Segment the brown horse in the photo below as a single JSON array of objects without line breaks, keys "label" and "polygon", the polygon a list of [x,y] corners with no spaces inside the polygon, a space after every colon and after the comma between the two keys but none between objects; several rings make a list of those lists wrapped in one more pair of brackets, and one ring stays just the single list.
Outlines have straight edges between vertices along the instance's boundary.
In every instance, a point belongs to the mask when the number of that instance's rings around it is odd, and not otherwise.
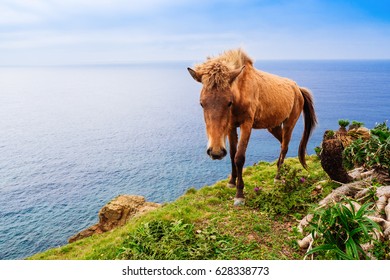
[{"label": "brown horse", "polygon": [[[310,136],[317,122],[313,104],[312,96],[307,89],[299,87],[294,81],[258,70],[254,68],[252,59],[247,56],[242,49],[228,51],[217,57],[207,59],[204,63],[195,66],[195,70],[188,68],[189,73],[197,81],[203,84],[200,96],[200,104],[203,108],[208,139],[207,154],[213,159],[221,159],[227,154],[226,147],[226,137],[228,137],[232,167],[231,177],[228,186],[237,188],[233,205],[244,205],[244,184],[242,176],[242,172],[245,160],[245,154],[252,128],[257,129],[266,129],[280,141],[281,149],[277,165],[278,170],[275,178],[279,178],[279,172],[287,152],[293,129],[302,111],[304,116],[304,131],[299,147],[299,159],[303,167],[307,168],[305,159],[306,147]],[[238,141],[237,128],[240,127],[240,137]]]}]

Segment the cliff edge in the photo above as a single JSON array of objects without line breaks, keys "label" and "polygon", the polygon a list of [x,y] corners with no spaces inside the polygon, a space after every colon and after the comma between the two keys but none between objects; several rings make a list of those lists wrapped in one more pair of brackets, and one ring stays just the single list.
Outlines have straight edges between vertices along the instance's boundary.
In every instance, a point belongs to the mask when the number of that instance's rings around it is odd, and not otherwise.
[{"label": "cliff edge", "polygon": [[78,240],[97,234],[113,230],[115,228],[120,227],[126,224],[132,217],[138,216],[155,209],[160,207],[161,205],[157,203],[151,202],[146,202],[145,198],[141,196],[133,195],[119,195],[103,207],[99,212],[99,222],[96,224],[80,232],[69,238],[69,243],[72,243]]}]

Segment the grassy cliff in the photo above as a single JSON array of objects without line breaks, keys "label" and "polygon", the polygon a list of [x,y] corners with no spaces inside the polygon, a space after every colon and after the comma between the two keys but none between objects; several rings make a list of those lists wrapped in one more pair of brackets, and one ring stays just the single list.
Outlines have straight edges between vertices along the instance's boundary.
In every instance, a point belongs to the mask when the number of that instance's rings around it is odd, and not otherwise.
[{"label": "grassy cliff", "polygon": [[[233,207],[234,189],[226,188],[227,178],[211,186],[206,186],[198,190],[191,188],[182,196],[175,201],[145,215],[132,220],[123,227],[100,235],[92,236],[83,240],[31,256],[30,259],[191,259],[302,259],[305,252],[300,249],[295,241],[303,237],[296,230],[297,223],[317,201],[329,193],[336,186],[328,178],[316,156],[309,156],[308,161],[309,171],[303,170],[296,158],[287,158],[281,182],[274,183],[276,168],[275,163],[261,162],[244,170],[246,206]],[[320,190],[317,186],[320,181],[322,186]]]},{"label": "grassy cliff", "polygon": [[[191,188],[177,200],[142,216],[133,219],[123,227],[103,234],[94,236],[32,256],[30,259],[224,259],[302,259],[307,251],[300,247],[310,250],[309,256],[321,259],[390,259],[390,208],[389,163],[390,129],[385,121],[371,130],[351,127],[348,131],[328,131],[321,147],[316,150],[321,154],[322,164],[316,155],[307,158],[308,170],[303,170],[296,157],[287,159],[281,170],[281,180],[274,182],[276,163],[261,162],[245,169],[244,174],[246,201],[245,206],[233,207],[233,199],[236,190],[226,187],[228,179],[220,181],[211,186],[206,186],[198,190]],[[330,179],[323,169],[324,164],[330,168],[327,173],[331,175],[345,167],[360,167],[359,180],[352,183],[341,185]],[[328,141],[342,141],[344,150],[331,154],[328,166],[324,151],[327,146],[323,144]],[[311,222],[303,236],[302,224],[298,226],[300,221],[308,221],[310,215]],[[337,167],[334,162],[336,156],[340,161]]]}]

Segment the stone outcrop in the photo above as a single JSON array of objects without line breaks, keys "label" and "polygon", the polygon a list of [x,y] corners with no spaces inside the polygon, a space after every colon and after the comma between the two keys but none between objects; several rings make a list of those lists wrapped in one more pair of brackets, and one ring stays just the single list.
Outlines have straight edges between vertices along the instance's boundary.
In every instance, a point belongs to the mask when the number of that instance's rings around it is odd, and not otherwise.
[{"label": "stone outcrop", "polygon": [[132,217],[138,216],[155,209],[161,206],[160,204],[151,202],[146,202],[144,197],[140,196],[132,195],[120,195],[111,201],[102,208],[99,212],[99,223],[96,224],[80,232],[73,236],[69,239],[69,243],[88,237],[95,234],[100,234],[111,230],[115,228],[120,227],[126,224]]},{"label": "stone outcrop", "polygon": [[341,141],[338,139],[328,139],[323,141],[322,146],[322,152],[320,158],[322,167],[332,180],[335,180],[342,183],[347,183],[353,180],[348,174],[347,170],[343,167],[343,159],[342,155],[344,148]]},{"label": "stone outcrop", "polygon": [[347,183],[353,181],[354,178],[350,175],[346,169],[343,164],[343,153],[344,149],[350,145],[353,141],[359,138],[366,140],[370,138],[370,132],[367,128],[363,127],[356,127],[350,126],[348,132],[343,126],[337,131],[326,130],[324,134],[321,148],[321,152],[319,156],[321,160],[321,164],[326,173],[328,174],[331,179],[343,183]]},{"label": "stone outcrop", "polygon": [[342,154],[344,149],[343,142],[328,131],[325,131],[323,138],[322,147],[322,151],[320,155],[321,163],[322,167],[332,180],[335,180],[342,183],[347,183],[353,180],[348,174],[347,170],[343,167],[343,159]]}]

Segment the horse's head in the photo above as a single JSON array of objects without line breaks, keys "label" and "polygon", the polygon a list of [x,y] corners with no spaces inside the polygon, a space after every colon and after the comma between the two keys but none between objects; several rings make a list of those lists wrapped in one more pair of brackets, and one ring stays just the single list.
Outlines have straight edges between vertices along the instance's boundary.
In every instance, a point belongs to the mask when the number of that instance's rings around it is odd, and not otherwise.
[{"label": "horse's head", "polygon": [[228,134],[230,122],[231,110],[234,101],[233,98],[233,92],[231,86],[234,81],[245,67],[240,68],[235,70],[229,70],[229,72],[224,75],[226,81],[222,81],[220,77],[214,77],[217,75],[212,76],[205,74],[201,74],[201,72],[188,68],[188,71],[195,80],[203,84],[200,96],[200,104],[203,109],[207,135],[208,139],[207,154],[213,159],[221,159],[227,155],[226,146],[226,138]]}]

